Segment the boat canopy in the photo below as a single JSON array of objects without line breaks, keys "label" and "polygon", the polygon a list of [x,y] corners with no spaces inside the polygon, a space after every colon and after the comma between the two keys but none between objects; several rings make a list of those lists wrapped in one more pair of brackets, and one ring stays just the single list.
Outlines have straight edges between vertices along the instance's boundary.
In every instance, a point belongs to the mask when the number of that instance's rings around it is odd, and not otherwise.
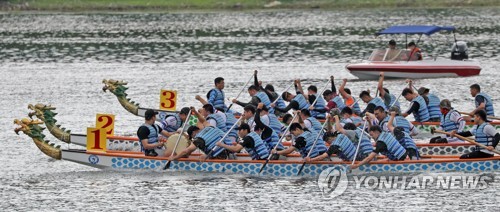
[{"label": "boat canopy", "polygon": [[405,26],[393,26],[383,30],[377,33],[377,35],[386,34],[424,34],[428,36],[435,33],[443,30],[446,31],[454,31],[456,27],[450,26],[436,26],[416,25],[409,25]]}]

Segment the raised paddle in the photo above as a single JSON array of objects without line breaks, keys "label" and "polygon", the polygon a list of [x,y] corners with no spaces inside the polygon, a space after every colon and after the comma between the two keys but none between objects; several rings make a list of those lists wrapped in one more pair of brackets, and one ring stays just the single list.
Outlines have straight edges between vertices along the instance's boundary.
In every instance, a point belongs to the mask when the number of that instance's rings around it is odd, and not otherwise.
[{"label": "raised paddle", "polygon": [[[238,99],[241,94],[247,86],[250,81],[252,80],[255,75],[255,72],[245,84],[238,94],[235,99]],[[226,111],[226,112],[230,110],[230,109],[234,103],[231,103]]]},{"label": "raised paddle", "polygon": [[[283,136],[279,139],[278,143],[274,146],[273,150],[275,151],[276,149],[282,141],[286,136],[286,134],[289,130],[291,125],[292,124],[288,125],[286,129],[283,133]],[[267,158],[265,163],[263,165],[259,171],[259,175],[262,172],[268,163],[273,154],[272,155],[272,151],[271,150],[271,154],[269,154],[268,158]],[[292,119],[291,124],[295,119],[295,118],[299,116],[299,114],[295,115]]]},{"label": "raised paddle", "polygon": [[[485,145],[478,143],[473,139],[467,138],[457,134],[454,135],[454,136],[462,140],[464,140],[468,142],[478,146],[486,149],[487,147]],[[431,132],[432,134],[437,133],[443,134],[451,136],[451,133],[439,130],[432,128],[431,127]],[[500,151],[494,149],[490,151],[493,152],[497,154],[500,154]]]},{"label": "raised paddle", "polygon": [[[321,133],[328,122],[326,122],[322,125],[322,129],[319,133],[318,131],[318,135],[315,139],[313,144],[306,157],[310,157],[311,154],[314,149],[319,138],[321,134]],[[297,174],[297,176],[300,175],[304,167],[307,162],[308,161],[304,161]]]},{"label": "raised paddle", "polygon": [[[188,114],[184,123],[182,126],[182,129],[180,134],[173,149],[171,154],[175,154],[176,149],[184,132],[186,124],[188,123],[191,115],[191,113],[188,113]],[[166,164],[163,169],[164,170],[169,169],[171,161],[172,160],[168,160]]]},{"label": "raised paddle", "polygon": [[[222,142],[229,134],[240,121],[243,117],[242,115],[231,127],[218,142]],[[215,149],[219,148],[223,148],[222,147],[214,146],[214,149],[213,147],[202,162],[203,163],[206,159],[210,158],[210,154],[211,156],[215,150]]]},{"label": "raised paddle", "polygon": [[[500,120],[500,117],[491,116],[487,116],[488,119],[491,119]],[[459,111],[460,114],[472,116],[470,113],[465,112],[461,112]]]},{"label": "raised paddle", "polygon": [[[359,149],[361,145],[362,140],[364,133],[364,131],[362,131],[360,138],[359,138],[357,147],[355,153],[353,160],[351,164],[352,165],[354,165],[357,155],[359,151]],[[363,128],[364,130],[368,121],[366,119],[364,122]]]}]

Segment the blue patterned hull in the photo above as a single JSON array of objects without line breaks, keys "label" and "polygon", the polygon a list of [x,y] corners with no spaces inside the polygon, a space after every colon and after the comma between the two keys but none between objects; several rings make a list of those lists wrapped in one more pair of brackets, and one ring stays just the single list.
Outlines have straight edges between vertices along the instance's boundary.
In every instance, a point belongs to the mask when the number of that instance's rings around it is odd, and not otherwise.
[{"label": "blue patterned hull", "polygon": [[[383,160],[359,167],[359,169],[353,171],[353,174],[378,173],[400,173],[423,172],[448,172],[455,171],[472,172],[495,171],[500,170],[500,156],[486,159],[477,159],[461,160],[457,158],[448,158],[426,159],[418,161],[388,162],[387,160]],[[135,155],[128,157],[110,155],[105,153],[87,153],[83,151],[79,151],[63,150],[63,159],[99,168],[126,169],[144,169],[161,170],[166,164],[166,159],[147,158]],[[189,159],[178,161],[173,161],[169,169],[174,170],[206,172],[215,172],[239,174],[257,175],[262,166],[264,161],[251,161],[221,160],[207,161],[202,163],[197,160]],[[271,161],[260,175],[269,176],[296,176],[302,164],[301,162],[281,161]],[[306,164],[300,176],[312,177],[316,177],[324,170],[330,167],[339,166],[343,166],[347,167],[350,163],[340,162],[327,162],[322,161],[311,164]]]}]

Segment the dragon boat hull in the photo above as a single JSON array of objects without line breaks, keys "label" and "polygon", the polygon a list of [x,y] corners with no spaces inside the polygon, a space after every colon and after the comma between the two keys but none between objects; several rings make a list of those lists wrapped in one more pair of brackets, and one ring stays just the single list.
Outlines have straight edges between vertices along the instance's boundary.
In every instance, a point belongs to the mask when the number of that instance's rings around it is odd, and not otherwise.
[{"label": "dragon boat hull", "polygon": [[[417,161],[399,161],[399,162],[383,160],[373,162],[370,164],[359,167],[353,174],[382,173],[408,173],[461,171],[468,172],[494,171],[500,169],[500,156],[490,157],[492,158],[478,159],[472,159],[462,160],[457,157],[449,157],[425,159]],[[167,162],[167,158],[146,157],[140,154],[100,153],[102,152],[88,152],[81,150],[62,150],[62,159],[98,168],[115,169],[119,170],[136,169],[140,169],[161,170]],[[258,175],[264,161],[246,160],[208,160],[202,163],[197,158],[188,158],[171,162],[170,170],[175,170],[205,172],[214,172],[238,174]],[[302,164],[301,160],[294,159],[291,161],[271,161],[260,175],[284,177],[296,176]],[[332,161],[323,161],[306,164],[300,176],[311,177],[316,177],[324,170],[331,167],[345,167],[349,166],[350,162]]]},{"label": "dragon boat hull", "polygon": [[[420,154],[425,155],[459,155],[471,152],[475,146],[469,143],[461,142],[463,143],[456,143],[434,144],[417,144]],[[136,137],[114,136],[108,136],[107,141],[107,149],[115,151],[131,151],[140,152],[140,146]],[[86,135],[80,134],[70,134],[72,143],[81,146],[86,147]],[[284,146],[290,146],[290,142],[284,142]]]}]

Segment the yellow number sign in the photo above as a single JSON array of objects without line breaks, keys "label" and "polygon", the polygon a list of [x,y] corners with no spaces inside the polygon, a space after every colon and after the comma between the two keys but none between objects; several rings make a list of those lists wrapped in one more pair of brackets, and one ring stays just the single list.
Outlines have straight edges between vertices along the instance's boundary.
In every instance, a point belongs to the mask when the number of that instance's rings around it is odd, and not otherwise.
[{"label": "yellow number sign", "polygon": [[106,133],[105,129],[101,128],[89,128],[91,127],[87,128],[87,150],[94,151],[101,151],[105,152],[107,149],[107,144]]},{"label": "yellow number sign", "polygon": [[114,134],[114,125],[115,115],[111,114],[97,114],[96,117],[96,128],[101,128],[105,130],[107,136],[113,136]]},{"label": "yellow number sign", "polygon": [[165,110],[171,111],[175,111],[176,110],[177,92],[178,91],[172,90],[161,90],[160,95],[160,109]]}]

